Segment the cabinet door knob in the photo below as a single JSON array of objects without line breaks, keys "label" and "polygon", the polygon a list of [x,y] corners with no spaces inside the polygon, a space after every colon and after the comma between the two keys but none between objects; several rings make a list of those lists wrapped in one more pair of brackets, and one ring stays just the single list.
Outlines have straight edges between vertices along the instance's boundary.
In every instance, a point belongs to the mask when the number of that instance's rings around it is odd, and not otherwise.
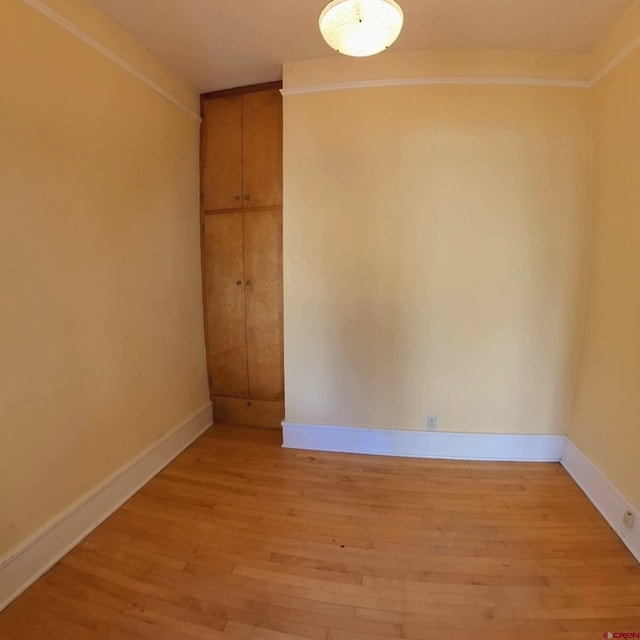
[{"label": "cabinet door knob", "polygon": [[237,201],[241,200],[240,199],[240,196],[238,195],[236,195],[234,199]]},{"label": "cabinet door knob", "polygon": [[246,281],[246,286],[250,286],[251,285],[251,281],[249,280]]},{"label": "cabinet door knob", "polygon": [[245,195],[244,198],[246,201],[250,200],[250,196],[249,195]]},{"label": "cabinet door knob", "polygon": [[236,283],[237,286],[241,286],[242,285],[242,281],[240,280],[239,279]]}]

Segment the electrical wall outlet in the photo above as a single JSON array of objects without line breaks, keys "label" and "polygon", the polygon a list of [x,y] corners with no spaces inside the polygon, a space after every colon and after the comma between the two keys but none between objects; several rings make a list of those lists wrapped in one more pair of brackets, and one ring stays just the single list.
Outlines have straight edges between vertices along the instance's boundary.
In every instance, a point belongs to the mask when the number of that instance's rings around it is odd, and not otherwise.
[{"label": "electrical wall outlet", "polygon": [[427,430],[430,431],[436,431],[438,426],[438,416],[436,415],[429,415],[427,419]]},{"label": "electrical wall outlet", "polygon": [[634,515],[631,511],[627,511],[624,515],[622,521],[624,526],[628,529],[629,529],[633,528],[635,520],[635,516]]}]

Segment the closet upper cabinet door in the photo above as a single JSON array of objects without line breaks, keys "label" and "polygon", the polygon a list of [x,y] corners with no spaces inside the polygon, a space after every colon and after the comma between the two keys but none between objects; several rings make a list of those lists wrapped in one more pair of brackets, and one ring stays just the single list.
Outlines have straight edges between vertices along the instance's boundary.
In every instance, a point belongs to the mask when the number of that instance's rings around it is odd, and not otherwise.
[{"label": "closet upper cabinet door", "polygon": [[243,126],[243,96],[228,96],[204,101],[203,138],[203,164],[202,185],[204,210],[220,210],[242,208],[243,165],[242,152]]},{"label": "closet upper cabinet door", "polygon": [[282,126],[282,97],[278,89],[244,94],[244,125],[243,146],[244,176],[244,208],[282,206],[283,137]]},{"label": "closet upper cabinet door", "polygon": [[206,328],[209,372],[212,379],[212,389],[215,395],[241,397],[248,397],[248,384],[243,246],[243,213],[216,213],[205,217],[204,256],[206,313],[207,324]]},{"label": "closet upper cabinet door", "polygon": [[268,209],[263,211],[245,212],[245,253],[246,309],[249,385],[252,398],[263,400],[282,400],[284,395],[283,328],[283,277],[282,244],[282,209]]}]

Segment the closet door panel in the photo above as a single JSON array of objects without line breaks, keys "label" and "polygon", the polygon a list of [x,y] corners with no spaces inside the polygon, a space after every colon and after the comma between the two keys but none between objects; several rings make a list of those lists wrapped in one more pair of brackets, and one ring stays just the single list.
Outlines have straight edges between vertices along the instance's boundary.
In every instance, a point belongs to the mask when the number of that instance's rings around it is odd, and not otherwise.
[{"label": "closet door panel", "polygon": [[203,206],[204,210],[220,210],[242,208],[243,172],[242,165],[243,141],[243,96],[231,96],[204,101],[203,140],[203,165],[202,180]]},{"label": "closet door panel", "polygon": [[205,272],[206,323],[209,371],[212,381],[212,390],[214,395],[248,397],[247,353],[243,251],[243,213],[235,213],[213,214],[205,216],[204,260]]},{"label": "closet door panel", "polygon": [[282,206],[282,146],[282,98],[278,90],[251,93],[244,95],[243,112],[244,127],[243,144],[244,182],[244,208]]},{"label": "closet door panel", "polygon": [[282,226],[282,209],[271,209],[244,213],[245,229],[245,269],[246,291],[247,350],[250,397],[263,400],[283,400],[284,394],[283,320]]}]

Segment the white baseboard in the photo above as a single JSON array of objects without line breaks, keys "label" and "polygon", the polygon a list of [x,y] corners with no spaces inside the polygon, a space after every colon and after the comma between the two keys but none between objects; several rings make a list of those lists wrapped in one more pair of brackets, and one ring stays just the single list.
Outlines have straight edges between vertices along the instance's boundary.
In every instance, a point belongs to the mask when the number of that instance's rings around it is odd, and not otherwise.
[{"label": "white baseboard", "polygon": [[208,403],[191,416],[87,493],[69,508],[55,518],[0,561],[0,612],[135,493],[179,454],[212,424],[212,404]]},{"label": "white baseboard", "polygon": [[[621,494],[596,465],[583,454],[568,438],[560,461],[563,466],[617,534],[635,557],[640,563],[640,512]],[[627,510],[635,514],[635,525],[630,531],[622,525],[622,517]]]},{"label": "white baseboard", "polygon": [[294,423],[284,421],[283,426],[283,447],[288,448],[350,453],[392,456],[465,460],[557,462],[561,458],[566,436],[546,435],[480,434],[379,429]]}]

